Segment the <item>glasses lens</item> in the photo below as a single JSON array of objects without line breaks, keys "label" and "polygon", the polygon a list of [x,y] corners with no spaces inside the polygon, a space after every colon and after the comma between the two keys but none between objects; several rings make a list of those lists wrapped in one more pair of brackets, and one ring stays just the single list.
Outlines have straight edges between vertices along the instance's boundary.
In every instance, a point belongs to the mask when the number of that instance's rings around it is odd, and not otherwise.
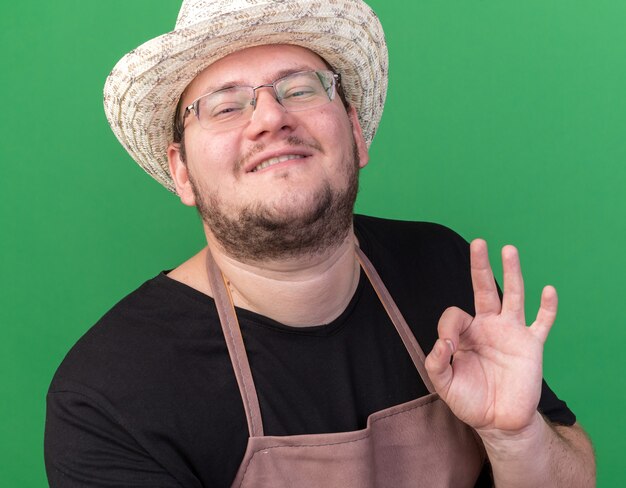
[{"label": "glasses lens", "polygon": [[253,109],[252,101],[254,96],[254,93],[251,87],[233,87],[217,91],[200,98],[197,102],[197,115],[202,127],[206,129],[219,129],[233,127],[246,121],[252,113]]},{"label": "glasses lens", "polygon": [[334,96],[334,80],[333,73],[329,71],[306,71],[292,74],[275,82],[275,89],[281,104],[290,112],[314,108],[330,102]]}]

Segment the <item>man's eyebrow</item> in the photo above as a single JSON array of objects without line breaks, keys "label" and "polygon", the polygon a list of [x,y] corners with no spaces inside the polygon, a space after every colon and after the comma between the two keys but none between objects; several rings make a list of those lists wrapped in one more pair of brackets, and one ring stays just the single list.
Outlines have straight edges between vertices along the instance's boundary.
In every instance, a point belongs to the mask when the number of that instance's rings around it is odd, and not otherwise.
[{"label": "man's eyebrow", "polygon": [[[211,85],[204,89],[202,93],[207,94],[212,93],[217,91],[238,86],[257,86],[266,84],[259,81],[259,82],[254,85],[249,84],[249,82],[241,79],[233,79],[222,82],[218,85]],[[327,68],[315,68],[306,65],[302,65],[280,70],[276,72],[268,79],[267,83],[271,83],[279,79],[294,73],[305,71],[312,71],[323,70]]]}]

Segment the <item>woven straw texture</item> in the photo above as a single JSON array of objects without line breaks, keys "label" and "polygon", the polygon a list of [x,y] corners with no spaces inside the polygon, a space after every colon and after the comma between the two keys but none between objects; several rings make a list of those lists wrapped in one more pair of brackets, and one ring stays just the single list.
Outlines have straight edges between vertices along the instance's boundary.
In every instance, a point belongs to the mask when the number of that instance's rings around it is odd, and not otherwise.
[{"label": "woven straw texture", "polygon": [[184,0],[174,30],[149,41],[125,55],[112,70],[106,81],[104,89],[104,108],[109,123],[117,138],[135,161],[149,174],[172,192],[175,188],[168,169],[166,149],[173,138],[173,117],[180,95],[197,74],[222,57],[247,47],[268,44],[294,44],[310,49],[322,57],[341,75],[344,92],[350,103],[356,108],[367,144],[371,143],[381,118],[387,89],[388,57],[382,26],[371,8],[360,0]]}]

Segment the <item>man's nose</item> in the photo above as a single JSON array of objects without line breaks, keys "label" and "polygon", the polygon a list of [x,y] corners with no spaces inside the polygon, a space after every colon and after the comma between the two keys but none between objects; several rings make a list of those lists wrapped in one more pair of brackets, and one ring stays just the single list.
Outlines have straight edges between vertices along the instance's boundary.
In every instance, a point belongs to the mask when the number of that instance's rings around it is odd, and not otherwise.
[{"label": "man's nose", "polygon": [[250,137],[258,137],[258,135],[263,133],[285,129],[293,125],[293,117],[279,102],[274,91],[271,86],[264,86],[256,89],[252,116],[247,128]]},{"label": "man's nose", "polygon": [[278,99],[273,85],[270,84],[266,85],[262,85],[254,88],[254,97],[251,103],[252,103],[255,113],[258,106],[260,99],[272,101],[281,107],[283,111],[286,111],[283,105]]}]

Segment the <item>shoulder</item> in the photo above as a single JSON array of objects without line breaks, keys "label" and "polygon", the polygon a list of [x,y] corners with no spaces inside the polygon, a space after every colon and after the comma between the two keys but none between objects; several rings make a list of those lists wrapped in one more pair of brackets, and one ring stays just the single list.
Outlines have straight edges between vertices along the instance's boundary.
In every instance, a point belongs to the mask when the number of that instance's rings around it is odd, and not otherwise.
[{"label": "shoulder", "polygon": [[87,385],[92,389],[102,392],[116,391],[123,395],[122,387],[131,390],[160,374],[162,379],[174,373],[167,368],[168,359],[177,354],[184,341],[200,337],[211,338],[207,325],[214,314],[213,302],[211,298],[161,274],[146,282],[115,305],[92,327],[85,333],[69,351],[56,372],[50,388],[51,394],[70,385]]},{"label": "shoulder", "polygon": [[[45,444],[49,476],[60,476],[66,469],[90,479],[97,473],[112,486],[119,486],[111,478],[137,481],[133,486],[199,486],[198,473],[212,478],[221,476],[217,462],[224,464],[223,458],[214,454],[217,439],[227,438],[232,443],[234,426],[245,425],[245,416],[213,300],[200,292],[162,274],[143,285],[120,301],[78,340],[57,370],[48,391]],[[95,451],[103,453],[95,467],[86,458]],[[233,422],[217,426],[209,419],[236,418]],[[237,446],[245,450],[245,435]]]},{"label": "shoulder", "polygon": [[394,220],[360,215],[355,215],[354,224],[356,234],[363,249],[373,261],[381,260],[386,261],[421,262],[437,262],[454,266],[464,266],[469,263],[469,246],[466,240],[454,231],[447,227],[436,223]]},{"label": "shoulder", "polygon": [[463,247],[467,247],[467,242],[457,233],[451,229],[441,224],[430,222],[398,220],[361,215],[354,215],[355,232],[363,234],[363,235],[380,243],[384,243],[391,244],[395,242],[400,244],[408,241],[412,244],[417,244],[428,247],[435,243],[451,243]]}]

